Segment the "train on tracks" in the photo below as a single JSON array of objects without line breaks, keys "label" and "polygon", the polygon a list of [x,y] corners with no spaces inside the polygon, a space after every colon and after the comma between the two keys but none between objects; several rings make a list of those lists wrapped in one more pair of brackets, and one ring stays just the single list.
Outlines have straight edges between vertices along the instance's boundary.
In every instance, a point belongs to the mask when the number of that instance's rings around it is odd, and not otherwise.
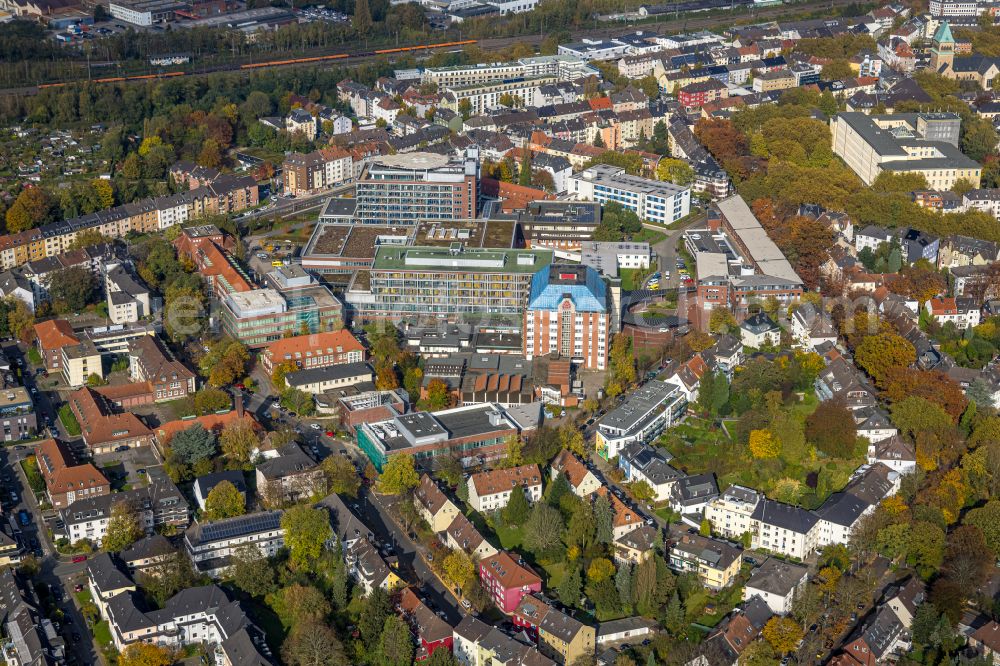
[{"label": "train on tracks", "polygon": [[[249,63],[213,71],[244,71],[342,60],[426,51],[435,49],[461,47],[476,44],[476,39],[463,40],[392,48],[361,52],[335,54]],[[175,71],[141,75],[104,77],[91,80],[95,83],[109,83],[132,82],[177,77],[205,73],[209,72],[191,72]],[[39,90],[64,87],[76,82],[56,82],[36,85]]]}]

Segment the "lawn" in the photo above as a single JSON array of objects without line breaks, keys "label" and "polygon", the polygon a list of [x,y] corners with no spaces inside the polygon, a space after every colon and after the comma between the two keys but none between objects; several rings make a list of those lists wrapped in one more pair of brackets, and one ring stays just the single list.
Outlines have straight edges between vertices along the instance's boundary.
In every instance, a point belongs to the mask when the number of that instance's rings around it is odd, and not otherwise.
[{"label": "lawn", "polygon": [[75,592],[74,595],[78,602],[81,606],[87,603],[92,601],[92,597],[89,589],[85,588],[79,592]]},{"label": "lawn", "polygon": [[632,235],[632,242],[644,242],[648,243],[652,246],[662,241],[666,236],[667,234],[644,227],[640,232]]},{"label": "lawn", "polygon": [[494,530],[501,545],[504,550],[508,550],[517,549],[523,541],[523,529],[519,526],[514,527],[503,525],[505,526],[497,526]]},{"label": "lawn", "polygon": [[38,366],[42,364],[43,360],[40,353],[36,347],[33,346],[28,349],[27,355],[28,361],[33,365]]},{"label": "lawn", "polygon": [[642,284],[641,278],[644,273],[643,269],[620,269],[619,274],[622,281],[622,291],[632,291],[641,288]]},{"label": "lawn", "polygon": [[101,646],[110,646],[112,643],[112,637],[109,625],[107,621],[101,621],[94,625],[93,629],[93,633],[96,640]]},{"label": "lawn", "polygon": [[547,579],[545,585],[546,589],[555,589],[562,581],[566,572],[565,570],[566,566],[564,562],[556,562],[551,564],[542,566],[547,575]]},{"label": "lawn", "polygon": [[81,429],[80,425],[68,404],[65,404],[60,407],[58,414],[60,422],[61,422],[69,435],[74,437],[81,435]]},{"label": "lawn", "polygon": [[21,466],[24,472],[30,487],[35,494],[44,493],[46,489],[45,482],[38,467],[37,459],[33,456],[30,456],[21,461]]}]

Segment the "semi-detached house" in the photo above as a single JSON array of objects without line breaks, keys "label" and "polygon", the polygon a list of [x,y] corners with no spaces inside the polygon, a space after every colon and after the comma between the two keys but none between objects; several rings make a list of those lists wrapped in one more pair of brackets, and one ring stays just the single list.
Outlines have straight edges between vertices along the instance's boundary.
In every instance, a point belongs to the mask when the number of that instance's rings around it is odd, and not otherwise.
[{"label": "semi-detached house", "polygon": [[517,467],[475,473],[468,479],[469,505],[481,513],[492,512],[506,507],[514,491],[521,490],[529,502],[537,502],[542,496],[542,475],[537,465],[524,465]]}]

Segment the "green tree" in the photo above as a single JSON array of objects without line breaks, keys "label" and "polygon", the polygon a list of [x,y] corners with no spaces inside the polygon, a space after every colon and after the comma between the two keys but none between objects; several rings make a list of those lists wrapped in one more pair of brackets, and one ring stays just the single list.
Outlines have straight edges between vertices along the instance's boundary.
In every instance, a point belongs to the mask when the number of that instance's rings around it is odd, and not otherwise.
[{"label": "green tree", "polygon": [[233,463],[242,468],[249,466],[252,457],[259,448],[260,442],[257,431],[253,424],[247,419],[240,420],[228,423],[224,428],[220,436],[220,447],[223,454]]},{"label": "green tree", "polygon": [[414,460],[410,454],[396,454],[389,459],[379,478],[378,487],[380,492],[390,495],[397,495],[416,487],[419,483],[419,477],[415,469]]},{"label": "green tree", "polygon": [[614,538],[613,533],[613,525],[614,513],[610,502],[607,497],[603,495],[599,495],[594,502],[594,513],[596,529],[596,538],[599,543],[608,544],[612,543]]},{"label": "green tree", "polygon": [[106,533],[102,539],[102,546],[106,552],[121,552],[130,546],[143,536],[144,531],[140,525],[138,512],[128,501],[117,501],[112,506]]},{"label": "green tree", "polygon": [[556,588],[560,600],[569,607],[575,607],[579,602],[582,594],[583,584],[579,567],[573,565]]},{"label": "green tree", "polygon": [[85,309],[87,305],[95,301],[97,294],[97,283],[93,273],[89,270],[77,266],[73,266],[53,272],[48,289],[55,310],[60,313],[79,312]]},{"label": "green tree", "polygon": [[275,569],[257,546],[253,544],[244,544],[239,546],[234,550],[229,575],[237,586],[253,597],[263,597],[275,591],[277,587],[275,581]]},{"label": "green tree", "polygon": [[312,395],[298,389],[292,388],[287,388],[281,393],[280,402],[282,406],[300,416],[307,417],[315,413],[315,402]]},{"label": "green tree", "polygon": [[386,592],[380,588],[376,588],[364,599],[358,623],[358,627],[362,643],[367,646],[377,646],[383,630],[385,622],[392,612],[392,603]]},{"label": "green tree", "polygon": [[322,509],[312,507],[308,505],[297,505],[285,511],[281,519],[281,526],[285,534],[285,544],[289,548],[291,563],[298,568],[309,570],[313,568],[323,551],[324,545],[332,535],[332,531],[327,513]]},{"label": "green tree", "polygon": [[695,175],[692,167],[682,160],[671,158],[662,158],[657,165],[656,174],[657,178],[662,181],[667,181],[682,186],[687,186],[694,182]]},{"label": "green tree", "polygon": [[803,635],[801,626],[789,618],[775,617],[768,621],[762,632],[763,637],[778,654],[786,654],[795,650]]},{"label": "green tree", "polygon": [[519,166],[518,177],[518,184],[527,187],[531,185],[532,175],[532,166],[531,151],[525,148],[522,152],[522,159]]},{"label": "green tree", "polygon": [[562,517],[559,512],[544,502],[538,502],[533,508],[524,528],[524,544],[527,549],[536,554],[544,553],[559,545],[564,526]]},{"label": "green tree", "polygon": [[373,27],[373,23],[372,16],[368,0],[356,0],[354,13],[352,21],[352,26],[357,34],[366,38]]},{"label": "green tree", "polygon": [[509,525],[521,525],[527,520],[531,512],[531,508],[524,493],[522,488],[519,486],[512,490],[508,504],[504,507],[502,511],[505,523]]},{"label": "green tree", "polygon": [[378,645],[378,656],[377,660],[380,666],[409,666],[413,663],[414,649],[409,628],[401,618],[394,616],[386,618]]},{"label": "green tree", "polygon": [[211,458],[217,451],[215,434],[205,429],[200,423],[196,424],[174,435],[170,440],[170,448],[172,456],[184,464],[192,465],[201,460]]},{"label": "green tree", "polygon": [[977,162],[983,162],[987,155],[995,154],[1000,137],[989,120],[975,116],[963,120],[962,129],[961,148],[964,153]]},{"label": "green tree", "polygon": [[224,480],[217,484],[209,493],[205,500],[205,510],[203,517],[210,521],[239,516],[245,514],[245,500],[242,494],[231,482]]},{"label": "green tree", "polygon": [[322,461],[321,466],[327,481],[330,491],[342,495],[353,498],[357,496],[360,485],[360,479],[352,461],[344,454],[333,454]]},{"label": "green tree", "polygon": [[289,628],[308,623],[319,622],[324,622],[331,612],[331,607],[323,592],[312,585],[305,585],[293,583],[270,595],[268,601],[284,627]]},{"label": "green tree", "polygon": [[941,527],[925,521],[917,521],[911,526],[908,536],[907,542],[908,562],[917,568],[923,577],[927,578],[939,569],[943,561],[945,549],[945,534]]},{"label": "green tree", "polygon": [[317,622],[310,622],[295,626],[282,644],[281,653],[284,662],[290,666],[348,666],[351,662],[347,657],[342,645],[331,628],[325,624]]}]

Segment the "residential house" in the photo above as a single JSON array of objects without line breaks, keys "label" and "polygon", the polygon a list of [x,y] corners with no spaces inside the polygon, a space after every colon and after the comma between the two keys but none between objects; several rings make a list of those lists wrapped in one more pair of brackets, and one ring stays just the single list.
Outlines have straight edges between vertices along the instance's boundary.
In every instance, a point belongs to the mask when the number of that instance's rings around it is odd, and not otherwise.
[{"label": "residential house", "polygon": [[694,516],[693,520],[700,520],[706,507],[710,502],[719,497],[719,490],[714,473],[684,476],[676,481],[671,487],[669,501],[670,507],[684,516]]},{"label": "residential house", "polygon": [[184,534],[185,551],[198,571],[214,578],[222,575],[232,564],[232,557],[240,547],[249,544],[255,546],[264,557],[275,556],[285,544],[285,532],[281,525],[282,510],[253,513],[211,522],[195,522]]},{"label": "residential house", "polygon": [[649,525],[637,525],[632,529],[616,537],[613,542],[613,559],[619,566],[625,563],[636,565],[652,557],[658,549],[662,548],[663,542],[662,535],[658,529]]},{"label": "residential house", "polygon": [[763,498],[757,505],[753,513],[752,547],[767,550],[783,556],[804,559],[819,548],[819,518],[814,513],[798,507]]},{"label": "residential house", "polygon": [[755,527],[754,514],[763,497],[761,493],[745,487],[734,485],[728,488],[718,497],[712,500],[706,505],[704,513],[705,517],[711,524],[713,534],[720,535],[731,540],[742,540],[744,536],[752,534]]},{"label": "residential house", "polygon": [[536,502],[541,498],[542,488],[542,475],[537,465],[523,465],[517,467],[480,472],[470,476],[467,482],[469,494],[469,505],[481,513],[494,511],[504,508],[515,490],[521,489],[529,502]]},{"label": "residential house", "polygon": [[265,504],[278,505],[284,502],[297,502],[326,490],[326,476],[315,460],[303,451],[299,444],[292,442],[281,448],[277,457],[269,458],[256,465],[256,484],[257,492]]},{"label": "residential house", "polygon": [[535,646],[520,636],[512,637],[498,628],[489,626],[472,615],[466,615],[453,631],[453,654],[460,666],[554,666],[555,662],[541,654]]},{"label": "residential house", "polygon": [[36,449],[35,456],[39,470],[45,482],[47,495],[53,508],[58,509],[66,507],[77,500],[91,496],[108,495],[111,491],[110,483],[92,463],[76,464],[70,452],[55,439],[48,439],[41,442]]},{"label": "residential house", "polygon": [[161,470],[148,469],[147,473],[149,485],[122,492],[79,499],[59,511],[59,515],[65,526],[64,530],[71,543],[86,539],[98,545],[106,533],[113,506],[120,502],[127,502],[137,513],[140,527],[149,535],[156,527],[185,528],[189,521],[189,507],[181,492]]},{"label": "residential house", "polygon": [[418,512],[434,532],[438,534],[447,530],[457,516],[461,513],[458,507],[446,497],[431,477],[426,473],[421,476],[420,483],[414,491],[413,500]]},{"label": "residential house", "polygon": [[952,322],[960,331],[980,325],[981,311],[979,305],[971,298],[936,297],[928,300],[925,306],[927,313],[937,322],[943,325]]},{"label": "residential house", "polygon": [[396,572],[390,567],[378,552],[373,544],[366,539],[355,539],[344,552],[345,561],[350,575],[366,596],[376,589],[380,589],[390,592],[401,586],[403,582]]},{"label": "residential house", "polygon": [[741,340],[745,346],[757,349],[767,346],[776,346],[780,344],[781,334],[781,328],[766,314],[761,312],[746,318],[740,326]]},{"label": "residential house", "polygon": [[463,513],[458,513],[446,530],[444,536],[445,545],[450,549],[462,551],[476,562],[497,553],[497,549],[489,543],[470,520]]},{"label": "residential house", "polygon": [[407,587],[401,590],[398,601],[396,605],[400,613],[417,639],[418,645],[414,661],[418,663],[430,657],[437,649],[443,649],[450,652],[453,644],[453,627],[435,614],[417,595],[411,588]]},{"label": "residential house", "polygon": [[52,319],[35,324],[34,328],[36,343],[46,368],[50,372],[59,372],[62,368],[62,347],[78,344],[80,341],[70,324],[65,319]]},{"label": "residential house", "polygon": [[512,614],[517,608],[524,596],[533,592],[541,592],[542,579],[522,561],[517,560],[507,551],[500,551],[495,554],[479,561],[478,566],[479,578],[484,589],[499,609],[506,614]]},{"label": "residential house", "polygon": [[749,600],[758,595],[776,615],[787,615],[791,610],[794,597],[806,583],[808,576],[808,567],[779,560],[773,557],[767,559],[763,564],[753,570],[743,592],[744,601]]},{"label": "residential house", "polygon": [[796,309],[792,314],[790,331],[796,345],[807,350],[812,350],[826,343],[833,345],[837,343],[838,336],[831,320],[825,313],[819,312],[810,305],[806,304]]},{"label": "residential house", "polygon": [[581,460],[568,450],[562,449],[552,462],[550,468],[551,479],[555,480],[560,474],[564,475],[574,493],[579,497],[586,498],[598,490],[604,484],[584,464]]},{"label": "residential house", "polygon": [[925,583],[916,576],[911,576],[905,583],[889,591],[886,595],[887,600],[886,605],[894,612],[901,623],[908,631],[911,627],[918,608],[927,599]]},{"label": "residential house", "polygon": [[702,643],[699,656],[690,662],[691,666],[709,666],[725,664],[731,666],[738,663],[740,656],[749,645],[758,639],[764,627],[773,616],[772,610],[760,596],[754,596],[736,609],[716,627]]},{"label": "residential house", "polygon": [[585,624],[551,605],[540,594],[524,595],[512,615],[512,621],[514,625],[527,631],[537,642],[541,653],[553,659],[556,663],[568,666],[577,662],[580,658],[594,655],[596,646],[596,632],[594,627]]},{"label": "residential house", "polygon": [[696,573],[703,586],[713,590],[721,589],[731,584],[739,574],[742,563],[742,551],[727,542],[695,534],[690,534],[685,531],[676,538],[670,538],[668,548],[668,565],[673,569],[682,573]]},{"label": "residential house", "polygon": [[[869,621],[849,638],[843,649],[843,653],[862,666],[874,666],[896,660],[896,657],[906,653],[911,645],[909,634],[891,609],[883,606]],[[970,636],[970,645],[974,639]]]},{"label": "residential house", "polygon": [[215,472],[205,475],[196,478],[193,483],[192,490],[199,509],[206,510],[206,500],[209,494],[216,486],[224,481],[231,483],[244,498],[245,501],[247,497],[247,489],[243,472],[239,470],[226,470],[219,472]]},{"label": "residential house", "polygon": [[914,445],[898,434],[891,437],[869,445],[867,452],[867,462],[871,464],[880,463],[897,473],[901,475],[906,474],[915,469],[916,465],[916,458]]},{"label": "residential house", "polygon": [[658,502],[669,501],[673,485],[685,475],[670,465],[669,461],[672,457],[665,449],[657,448],[638,442],[632,442],[620,450],[618,458],[618,464],[624,474],[625,481],[629,483],[646,483],[654,494],[654,500]]}]

